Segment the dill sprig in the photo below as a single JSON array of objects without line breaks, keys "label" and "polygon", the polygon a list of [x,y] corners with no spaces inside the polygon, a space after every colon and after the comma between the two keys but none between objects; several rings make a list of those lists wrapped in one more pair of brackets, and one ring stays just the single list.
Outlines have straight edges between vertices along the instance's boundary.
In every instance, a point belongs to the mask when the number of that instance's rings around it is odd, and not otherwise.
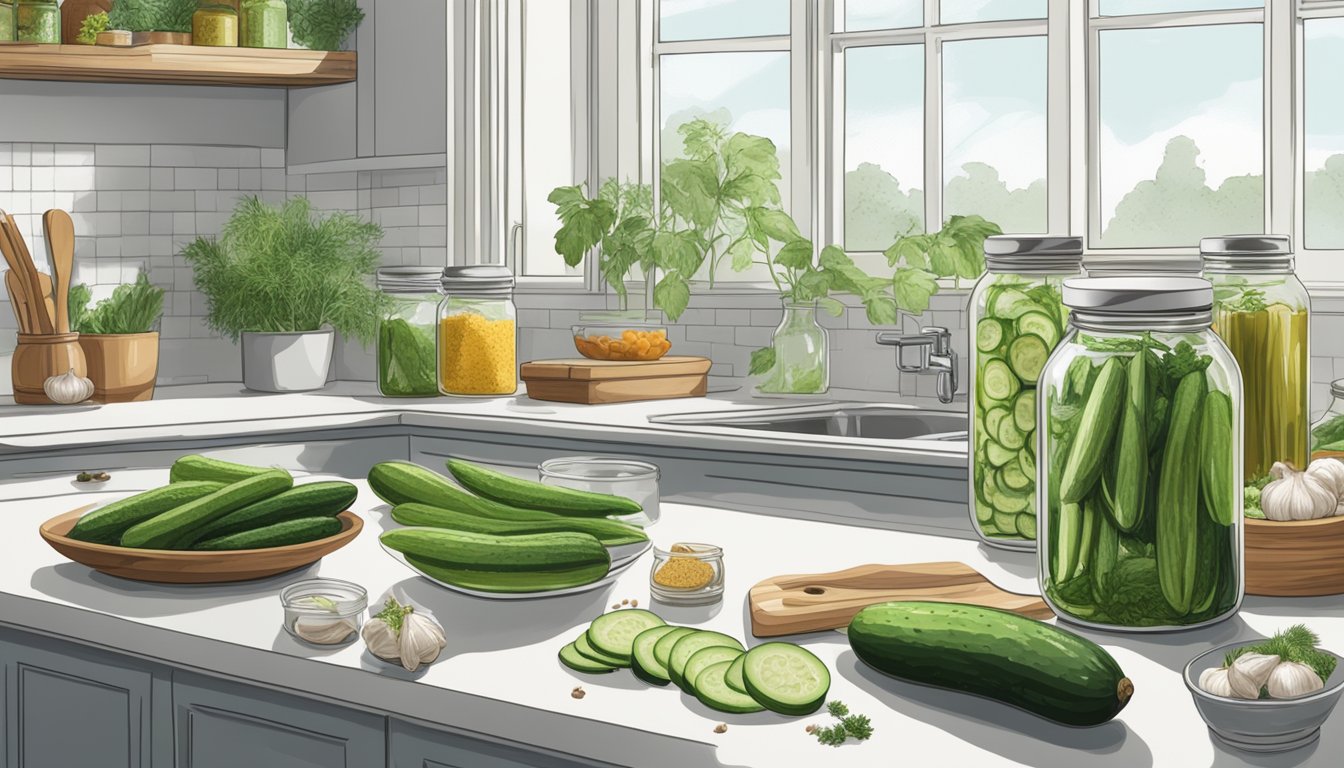
[{"label": "dill sprig", "polygon": [[827,704],[827,712],[840,722],[830,726],[814,726],[811,731],[820,744],[831,746],[841,746],[850,738],[861,741],[866,740],[872,736],[873,730],[870,719],[862,715],[851,715],[848,707],[840,701],[832,701]]},{"label": "dill sprig", "polygon": [[1337,661],[1333,655],[1318,650],[1319,636],[1303,624],[1297,624],[1279,632],[1271,638],[1260,643],[1234,649],[1225,656],[1224,666],[1231,666],[1237,658],[1246,653],[1256,653],[1279,656],[1282,661],[1291,661],[1303,664],[1311,668],[1323,681],[1328,680],[1336,667]]}]

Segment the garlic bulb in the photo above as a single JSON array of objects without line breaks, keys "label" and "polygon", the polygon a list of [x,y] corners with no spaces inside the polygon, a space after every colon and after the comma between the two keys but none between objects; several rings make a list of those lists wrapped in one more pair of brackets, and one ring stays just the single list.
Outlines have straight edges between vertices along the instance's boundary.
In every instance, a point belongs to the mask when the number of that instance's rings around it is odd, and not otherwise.
[{"label": "garlic bulb", "polygon": [[1276,478],[1261,490],[1261,508],[1267,519],[1277,521],[1297,521],[1321,518],[1333,515],[1339,502],[1338,496],[1319,476],[1297,471],[1287,464],[1276,462],[1271,469],[1271,475]]},{"label": "garlic bulb", "polygon": [[1204,671],[1199,678],[1199,687],[1206,692],[1215,695],[1230,698],[1234,696],[1229,679],[1229,670],[1225,667],[1213,667]]},{"label": "garlic bulb", "polygon": [[379,658],[397,663],[400,659],[397,632],[383,618],[371,618],[365,624],[362,630],[361,635],[370,653]]},{"label": "garlic bulb", "polygon": [[1344,462],[1334,458],[1323,458],[1312,461],[1306,469],[1306,474],[1317,478],[1334,491],[1337,497],[1344,496]]},{"label": "garlic bulb", "polygon": [[355,623],[352,619],[344,618],[328,618],[301,616],[294,622],[294,633],[304,640],[314,644],[327,645],[341,644],[357,629]]},{"label": "garlic bulb", "polygon": [[1245,653],[1236,659],[1228,671],[1228,680],[1234,696],[1245,699],[1259,699],[1260,692],[1274,669],[1280,662],[1280,656],[1254,653]]},{"label": "garlic bulb", "polygon": [[75,404],[85,401],[93,394],[94,386],[90,379],[78,376],[72,367],[67,373],[47,378],[44,382],[43,389],[48,398],[58,404]]},{"label": "garlic bulb", "polygon": [[446,638],[443,630],[439,624],[431,618],[422,614],[411,612],[404,617],[399,637],[399,653],[402,666],[408,671],[414,672],[423,664],[429,664],[437,659],[441,651],[446,645]]},{"label": "garlic bulb", "polygon": [[1269,695],[1277,699],[1294,698],[1322,689],[1324,685],[1322,680],[1311,667],[1297,662],[1286,661],[1277,665],[1272,671],[1266,683]]}]

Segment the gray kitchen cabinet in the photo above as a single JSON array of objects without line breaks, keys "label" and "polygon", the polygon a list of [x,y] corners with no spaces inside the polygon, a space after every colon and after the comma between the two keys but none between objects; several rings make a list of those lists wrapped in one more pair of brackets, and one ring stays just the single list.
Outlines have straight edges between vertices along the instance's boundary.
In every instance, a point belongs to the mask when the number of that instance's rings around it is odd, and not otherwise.
[{"label": "gray kitchen cabinet", "polygon": [[3,723],[3,755],[7,768],[144,768],[172,766],[171,732],[154,733],[155,712],[166,709],[169,694],[167,672],[147,663],[25,633],[4,631],[0,636],[0,666],[3,670],[4,692],[0,712]]},{"label": "gray kitchen cabinet", "polygon": [[436,730],[392,719],[389,726],[389,768],[592,768],[609,764],[603,763],[579,762],[569,759],[524,750],[443,731]]},{"label": "gray kitchen cabinet", "polygon": [[[438,0],[399,0],[394,3],[359,0],[367,16],[354,36],[353,47],[359,54],[357,78],[355,83],[290,90],[288,106],[287,164],[293,166],[358,160],[351,168],[379,169],[379,158],[412,158],[445,153],[447,148],[448,48],[448,11],[451,4]],[[409,167],[395,162],[391,167]]]},{"label": "gray kitchen cabinet", "polygon": [[177,768],[237,768],[241,766],[285,766],[289,768],[343,766],[373,768],[386,765],[386,719],[382,716],[230,682],[181,672],[174,674],[173,691]]}]

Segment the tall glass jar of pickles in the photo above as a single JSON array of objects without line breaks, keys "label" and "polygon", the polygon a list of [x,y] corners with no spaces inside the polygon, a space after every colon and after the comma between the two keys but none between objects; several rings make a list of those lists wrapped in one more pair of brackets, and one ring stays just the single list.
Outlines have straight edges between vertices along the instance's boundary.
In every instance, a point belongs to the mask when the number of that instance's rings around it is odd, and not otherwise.
[{"label": "tall glass jar of pickles", "polygon": [[1002,548],[1029,549],[1036,545],[1036,380],[1050,353],[1063,336],[1068,318],[1060,296],[1062,280],[1080,274],[1082,238],[1002,235],[985,239],[986,272],[973,289],[970,302],[972,415],[970,431],[969,500],[976,532],[985,543]]},{"label": "tall glass jar of pickles", "polygon": [[1241,369],[1246,402],[1244,457],[1244,470],[1248,483],[1267,475],[1274,462],[1283,461],[1302,469],[1309,463],[1309,296],[1295,273],[1290,240],[1287,236],[1249,235],[1209,238],[1200,241],[1205,276],[1214,286],[1214,309],[1213,328],[1231,350]]},{"label": "tall glass jar of pickles", "polygon": [[1137,631],[1185,628],[1216,622],[1235,613],[1243,593],[1241,425],[1243,387],[1235,358],[1210,327],[1213,317],[1213,289],[1208,281],[1194,277],[1079,278],[1064,282],[1063,301],[1070,310],[1070,329],[1039,378],[1038,495],[1042,502],[1038,572],[1043,595],[1057,615],[1089,626]]},{"label": "tall glass jar of pickles", "polygon": [[450,267],[444,270],[442,285],[446,296],[438,308],[438,382],[440,392],[447,395],[486,396],[512,395],[517,389],[517,355],[516,310],[512,297],[514,277],[507,267],[481,265],[474,266]]},{"label": "tall glass jar of pickles", "polygon": [[437,311],[441,298],[441,268],[412,266],[380,268],[377,273],[377,285],[390,299],[389,308],[380,320],[377,345],[378,390],[385,397],[432,397],[438,395],[436,353]]}]

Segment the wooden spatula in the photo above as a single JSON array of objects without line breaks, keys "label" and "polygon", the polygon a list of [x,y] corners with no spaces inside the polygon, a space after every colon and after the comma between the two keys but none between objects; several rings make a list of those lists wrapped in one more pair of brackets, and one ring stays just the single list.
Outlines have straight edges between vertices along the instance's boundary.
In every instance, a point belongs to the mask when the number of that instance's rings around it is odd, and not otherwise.
[{"label": "wooden spatula", "polygon": [[905,600],[966,603],[1005,610],[1040,620],[1053,618],[1054,614],[1040,597],[1009,592],[996,586],[974,569],[960,562],[935,562],[892,565],[870,564],[830,573],[779,576],[759,582],[750,590],[749,599],[753,636],[770,637],[844,628],[863,607],[883,602]]},{"label": "wooden spatula", "polygon": [[33,321],[18,273],[13,268],[6,270],[4,281],[18,324],[20,333],[27,334],[33,333]]},{"label": "wooden spatula", "polygon": [[73,269],[75,241],[75,234],[73,222],[69,214],[63,210],[55,209],[44,212],[43,221],[54,284],[52,295],[55,305],[55,325],[57,333],[66,333],[70,331],[68,298]]},{"label": "wooden spatula", "polygon": [[3,220],[0,230],[3,230],[3,244],[6,260],[12,269],[17,271],[35,321],[34,328],[36,333],[49,334],[54,333],[54,320],[47,310],[45,302],[40,300],[41,294],[39,287],[38,274],[26,244],[12,216],[0,210],[0,216]]}]

